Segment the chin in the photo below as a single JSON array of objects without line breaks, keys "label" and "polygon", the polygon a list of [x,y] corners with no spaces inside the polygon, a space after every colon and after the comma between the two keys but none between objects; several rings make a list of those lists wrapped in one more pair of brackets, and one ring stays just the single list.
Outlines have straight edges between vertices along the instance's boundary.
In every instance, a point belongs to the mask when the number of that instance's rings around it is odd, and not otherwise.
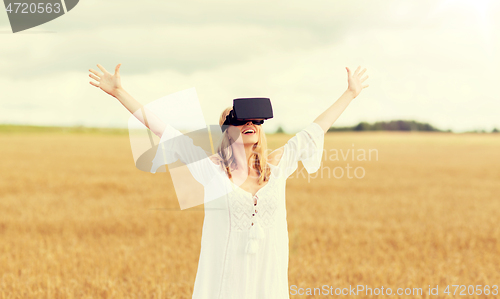
[{"label": "chin", "polygon": [[243,139],[243,142],[246,144],[254,144],[258,142],[258,138],[257,136],[253,136],[247,139]]}]

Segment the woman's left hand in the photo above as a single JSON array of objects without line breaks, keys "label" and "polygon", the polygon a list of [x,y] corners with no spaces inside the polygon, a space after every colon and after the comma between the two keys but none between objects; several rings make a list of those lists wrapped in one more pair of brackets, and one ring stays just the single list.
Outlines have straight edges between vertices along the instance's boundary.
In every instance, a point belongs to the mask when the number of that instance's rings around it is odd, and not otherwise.
[{"label": "woman's left hand", "polygon": [[359,65],[358,67],[354,73],[353,75],[352,72],[348,67],[346,67],[348,75],[348,91],[352,92],[353,96],[357,97],[361,91],[363,89],[369,86],[368,84],[364,85],[361,84],[370,76],[366,75],[365,77],[361,78],[361,76],[365,73],[366,69],[365,67],[361,72],[359,71],[361,67]]}]

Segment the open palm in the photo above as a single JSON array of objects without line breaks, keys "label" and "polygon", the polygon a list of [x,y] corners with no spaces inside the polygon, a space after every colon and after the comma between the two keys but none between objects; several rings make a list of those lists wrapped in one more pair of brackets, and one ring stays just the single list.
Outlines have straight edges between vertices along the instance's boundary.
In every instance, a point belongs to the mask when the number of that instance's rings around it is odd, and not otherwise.
[{"label": "open palm", "polygon": [[107,93],[115,97],[117,92],[121,87],[121,83],[119,69],[122,64],[118,64],[115,69],[115,73],[113,74],[109,73],[106,69],[99,64],[97,64],[98,68],[103,72],[101,73],[92,69],[88,70],[92,73],[88,75],[98,83],[91,81],[90,80],[90,84],[101,89]]},{"label": "open palm", "polygon": [[354,95],[354,97],[358,96],[362,89],[363,89],[369,86],[368,84],[364,85],[361,84],[370,76],[366,75],[365,77],[361,78],[361,76],[365,73],[366,69],[367,68],[362,69],[364,70],[360,72],[359,71],[361,67],[359,65],[358,67],[354,73],[355,74],[351,74],[351,70],[347,67],[346,67],[348,74],[348,90],[350,90]]}]

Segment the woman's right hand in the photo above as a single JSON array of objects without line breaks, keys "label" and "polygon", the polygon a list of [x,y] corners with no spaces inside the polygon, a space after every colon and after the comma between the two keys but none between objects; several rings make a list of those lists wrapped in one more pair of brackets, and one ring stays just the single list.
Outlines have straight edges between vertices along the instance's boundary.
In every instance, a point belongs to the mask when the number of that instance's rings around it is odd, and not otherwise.
[{"label": "woman's right hand", "polygon": [[115,73],[111,74],[103,67],[99,64],[97,64],[98,68],[104,73],[101,73],[92,69],[88,70],[92,73],[88,75],[98,83],[91,81],[90,80],[90,84],[101,89],[115,98],[117,96],[117,92],[122,88],[121,83],[119,71],[121,64],[118,64],[115,69]]}]

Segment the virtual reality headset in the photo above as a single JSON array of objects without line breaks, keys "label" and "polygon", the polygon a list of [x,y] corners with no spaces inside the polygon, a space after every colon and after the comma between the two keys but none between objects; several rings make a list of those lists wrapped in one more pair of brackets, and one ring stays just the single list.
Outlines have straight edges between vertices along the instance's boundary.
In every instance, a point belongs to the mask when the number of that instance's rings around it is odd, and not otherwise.
[{"label": "virtual reality headset", "polygon": [[226,118],[221,128],[223,133],[227,129],[229,125],[238,126],[243,125],[250,120],[257,119],[261,119],[252,123],[257,124],[261,124],[267,119],[273,118],[273,113],[271,103],[269,98],[238,98],[233,100],[233,108]]}]

